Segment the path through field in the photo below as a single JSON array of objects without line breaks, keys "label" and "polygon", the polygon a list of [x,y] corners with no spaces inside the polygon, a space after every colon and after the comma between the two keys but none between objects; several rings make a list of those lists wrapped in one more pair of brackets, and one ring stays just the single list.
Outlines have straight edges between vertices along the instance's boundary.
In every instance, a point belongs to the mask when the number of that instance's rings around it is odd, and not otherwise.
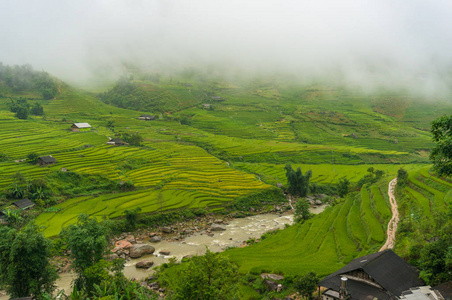
[{"label": "path through field", "polygon": [[397,203],[394,194],[394,190],[397,183],[397,178],[395,178],[389,182],[388,190],[388,194],[391,206],[392,216],[392,217],[388,224],[387,233],[387,239],[385,243],[379,251],[382,251],[387,249],[391,249],[394,247],[395,241],[395,235],[397,230],[397,226],[399,221],[399,216]]}]

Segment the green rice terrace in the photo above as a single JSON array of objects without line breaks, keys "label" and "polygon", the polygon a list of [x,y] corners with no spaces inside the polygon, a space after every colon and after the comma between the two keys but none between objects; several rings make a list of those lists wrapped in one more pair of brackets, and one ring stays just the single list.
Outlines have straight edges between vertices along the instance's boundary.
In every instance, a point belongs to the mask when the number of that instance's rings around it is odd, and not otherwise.
[{"label": "green rice terrace", "polygon": [[[421,233],[425,221],[434,222],[435,216],[450,205],[452,182],[430,172],[429,152],[433,145],[429,131],[431,121],[452,109],[452,105],[440,99],[421,99],[410,96],[402,91],[367,94],[361,91],[315,84],[305,85],[276,79],[236,80],[181,73],[176,76],[160,75],[157,80],[144,76],[136,76],[135,80],[124,79],[98,94],[77,89],[56,80],[59,89],[53,98],[46,100],[34,89],[18,91],[3,85],[0,91],[0,186],[3,192],[3,207],[7,206],[15,200],[6,196],[11,189],[21,185],[20,178],[30,181],[44,179],[54,198],[42,204],[36,222],[45,227],[45,236],[56,237],[63,227],[75,222],[78,215],[84,213],[101,219],[123,217],[124,211],[140,207],[142,214],[157,214],[182,209],[206,208],[219,213],[236,199],[275,190],[278,183],[287,185],[284,167],[288,163],[305,171],[312,170],[311,183],[328,186],[336,184],[344,176],[354,185],[368,173],[369,166],[385,172],[379,182],[366,184],[303,224],[296,224],[248,247],[228,250],[224,253],[239,264],[242,272],[261,271],[301,274],[314,270],[322,276],[339,269],[355,257],[376,251],[382,246],[386,238],[386,228],[391,215],[387,191],[389,182],[402,166],[409,174],[409,183],[398,192],[400,214],[413,221],[409,225]],[[31,106],[38,102],[44,109],[44,115],[18,119],[10,108],[12,99],[25,98]],[[112,146],[105,143],[111,139],[136,133],[143,137],[139,145]],[[395,248],[401,254],[407,254],[411,246],[422,240],[424,232],[415,239],[402,233]],[[47,166],[27,163],[26,158],[31,152],[41,156],[52,155],[58,162]],[[89,132],[72,132],[72,123],[89,123],[92,127]],[[154,115],[156,120],[146,121],[137,119],[144,114]],[[134,188],[123,188],[124,182]]]}]

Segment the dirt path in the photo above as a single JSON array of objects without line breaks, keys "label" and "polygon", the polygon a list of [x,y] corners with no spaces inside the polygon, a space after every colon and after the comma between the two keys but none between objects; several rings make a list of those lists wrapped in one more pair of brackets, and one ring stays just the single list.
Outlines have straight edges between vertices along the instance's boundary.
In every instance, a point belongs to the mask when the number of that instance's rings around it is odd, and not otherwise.
[{"label": "dirt path", "polygon": [[385,243],[379,251],[381,252],[382,251],[387,249],[391,249],[394,247],[395,241],[395,235],[397,230],[397,226],[399,221],[399,216],[397,203],[394,194],[394,190],[397,183],[397,178],[395,178],[389,182],[388,190],[388,194],[391,206],[392,213],[392,217],[388,224],[387,231],[387,239]]}]

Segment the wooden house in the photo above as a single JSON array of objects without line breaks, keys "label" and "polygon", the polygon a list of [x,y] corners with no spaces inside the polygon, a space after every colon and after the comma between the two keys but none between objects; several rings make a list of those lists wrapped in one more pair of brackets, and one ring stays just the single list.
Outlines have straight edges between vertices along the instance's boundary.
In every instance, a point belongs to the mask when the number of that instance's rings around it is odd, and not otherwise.
[{"label": "wooden house", "polygon": [[91,129],[91,125],[88,123],[73,123],[71,127],[72,131],[79,132],[83,132],[92,130]]},{"label": "wooden house", "polygon": [[147,120],[147,121],[151,120],[155,120],[155,116],[147,114],[143,115],[142,114],[139,118],[139,120]]},{"label": "wooden house", "polygon": [[213,106],[211,104],[205,103],[206,104],[202,104],[203,109],[209,109]]},{"label": "wooden house", "polygon": [[108,145],[119,146],[123,145],[127,145],[129,144],[123,141],[118,138],[114,138],[107,142]]},{"label": "wooden house", "polygon": [[38,158],[38,164],[41,166],[45,166],[49,165],[54,164],[57,162],[55,158],[53,156],[49,155],[50,156],[43,156]]},{"label": "wooden house", "polygon": [[13,203],[14,206],[22,210],[26,210],[31,208],[35,206],[35,203],[28,199],[21,199],[23,200],[19,200]]}]

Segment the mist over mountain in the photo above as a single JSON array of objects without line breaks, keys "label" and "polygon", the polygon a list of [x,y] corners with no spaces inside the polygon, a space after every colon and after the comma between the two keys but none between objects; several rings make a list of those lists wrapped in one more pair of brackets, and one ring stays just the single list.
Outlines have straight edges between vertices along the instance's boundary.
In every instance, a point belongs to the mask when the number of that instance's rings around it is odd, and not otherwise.
[{"label": "mist over mountain", "polygon": [[153,71],[171,71],[194,66],[202,68],[218,69],[231,74],[243,73],[260,74],[289,73],[301,78],[320,79],[363,88],[370,91],[380,88],[405,88],[415,93],[435,96],[448,94],[451,85],[452,47],[452,35],[449,29],[452,24],[452,3],[448,1],[335,1],[331,0],[311,1],[235,0],[221,1],[194,0],[190,1],[126,1],[122,0],[69,2],[53,0],[44,0],[39,2],[19,1],[1,1],[0,10],[7,13],[0,20],[0,60],[8,64],[30,63],[37,69],[45,70],[72,83],[85,84],[95,78],[114,80],[125,71],[124,64],[134,64]]}]

